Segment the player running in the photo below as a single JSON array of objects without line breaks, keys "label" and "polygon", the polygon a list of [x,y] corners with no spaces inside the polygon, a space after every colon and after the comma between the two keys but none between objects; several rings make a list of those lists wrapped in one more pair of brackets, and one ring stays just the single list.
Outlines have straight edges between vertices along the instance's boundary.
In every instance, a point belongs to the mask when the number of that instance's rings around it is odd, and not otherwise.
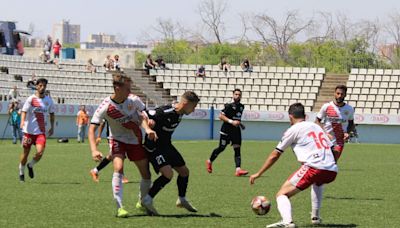
[{"label": "player running", "polygon": [[334,145],[333,149],[335,154],[335,159],[338,160],[343,150],[345,142],[349,137],[349,133],[354,130],[354,108],[344,102],[346,95],[347,91],[347,87],[344,85],[338,85],[335,89],[334,100],[330,102],[324,104],[321,108],[318,114],[315,122],[321,126],[325,131],[328,135]]},{"label": "player running", "polygon": [[173,169],[178,173],[177,184],[179,195],[176,204],[177,207],[182,207],[191,212],[197,212],[196,208],[192,206],[186,198],[186,194],[189,178],[189,171],[182,156],[172,144],[171,137],[174,131],[179,124],[184,114],[188,115],[194,111],[199,101],[198,97],[194,92],[188,91],[181,96],[180,102],[174,105],[170,105],[162,106],[154,110],[147,111],[150,121],[154,121],[154,129],[159,137],[156,142],[153,141],[146,136],[144,146],[148,153],[150,161],[156,172],[161,174],[154,182],[147,195],[142,200],[142,204],[152,215],[160,215],[153,206],[153,199],[162,188],[170,182],[173,176]]},{"label": "player running", "polygon": [[296,227],[292,219],[292,210],[289,198],[306,189],[311,185],[316,195],[312,200],[312,204],[313,210],[320,210],[322,199],[322,185],[334,181],[338,170],[333,153],[331,149],[332,144],[327,135],[321,127],[314,123],[305,121],[305,117],[304,106],[300,103],[295,103],[290,106],[289,111],[289,115],[291,126],[284,134],[280,142],[277,146],[271,153],[260,170],[249,178],[250,184],[254,184],[256,179],[262,175],[266,171],[278,160],[283,152],[290,146],[294,152],[298,161],[302,164],[300,168],[289,177],[281,187],[276,196],[277,206],[283,221],[266,226],[267,228],[274,227]]},{"label": "player running", "polygon": [[123,191],[122,179],[123,175],[123,166],[125,157],[134,162],[138,169],[142,178],[140,185],[140,195],[145,196],[151,185],[151,179],[147,157],[141,143],[142,139],[142,135],[139,126],[143,127],[148,136],[149,140],[156,140],[157,136],[155,132],[149,128],[145,111],[145,107],[139,97],[130,94],[131,83],[131,79],[123,74],[113,74],[113,81],[114,93],[109,97],[105,98],[97,109],[92,118],[88,134],[92,156],[95,161],[100,161],[103,157],[102,153],[98,151],[95,138],[95,133],[96,129],[104,119],[109,123],[110,131],[109,143],[114,169],[112,184],[113,195],[117,205],[117,217],[127,217],[128,213],[123,207],[122,201]]},{"label": "player running", "polygon": [[[23,152],[20,157],[19,172],[19,178],[21,182],[25,181],[24,171],[25,173],[25,165],[27,166],[30,178],[34,178],[33,166],[42,158],[46,144],[46,126],[48,113],[50,116],[50,127],[48,131],[48,136],[52,135],[54,131],[54,123],[55,119],[53,102],[51,98],[45,94],[48,82],[45,78],[41,78],[36,81],[36,91],[34,95],[32,95],[26,100],[22,109],[21,120],[21,124],[20,126],[23,130],[24,135],[22,144],[23,148]],[[36,147],[36,153],[32,160],[26,165],[31,148],[33,143]]]},{"label": "player running", "polygon": [[241,169],[241,143],[242,139],[241,134],[241,129],[245,130],[245,126],[241,123],[241,119],[244,109],[244,105],[240,103],[242,93],[240,89],[235,89],[233,92],[233,103],[226,103],[224,109],[220,113],[219,117],[223,122],[221,127],[220,134],[219,146],[215,149],[213,151],[210,157],[206,162],[206,166],[208,173],[212,173],[212,164],[221,152],[223,152],[228,144],[231,143],[235,153],[234,158],[236,169],[235,175],[240,176],[247,175],[248,171]]}]

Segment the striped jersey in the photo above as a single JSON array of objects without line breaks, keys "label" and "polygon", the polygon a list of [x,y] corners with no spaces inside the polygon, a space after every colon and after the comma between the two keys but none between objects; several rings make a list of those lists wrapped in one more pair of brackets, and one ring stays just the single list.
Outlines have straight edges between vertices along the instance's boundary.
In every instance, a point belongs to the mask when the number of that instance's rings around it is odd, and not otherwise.
[{"label": "striped jersey", "polygon": [[52,100],[48,95],[42,98],[38,97],[34,94],[29,97],[25,102],[22,109],[22,112],[26,112],[26,118],[24,122],[23,131],[25,133],[34,135],[45,134],[46,132],[46,126],[49,113],[54,113],[54,105]]}]

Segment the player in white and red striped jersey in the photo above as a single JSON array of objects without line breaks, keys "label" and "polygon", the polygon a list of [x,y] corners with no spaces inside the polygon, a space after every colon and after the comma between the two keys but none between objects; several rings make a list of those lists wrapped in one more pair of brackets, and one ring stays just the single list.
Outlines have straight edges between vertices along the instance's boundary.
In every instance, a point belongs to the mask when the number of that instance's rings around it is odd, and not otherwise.
[{"label": "player in white and red striped jersey", "polygon": [[338,160],[343,150],[345,142],[349,137],[349,133],[354,130],[354,108],[344,102],[346,95],[347,91],[347,87],[344,85],[338,85],[335,89],[334,100],[330,102],[324,104],[321,108],[318,114],[315,122],[321,126],[328,133],[331,140],[334,145],[335,156],[336,160]]},{"label": "player in white and red striped jersey", "polygon": [[276,195],[277,206],[282,218],[282,222],[274,223],[266,227],[296,227],[292,219],[291,204],[289,198],[311,186],[316,193],[314,199],[312,196],[312,204],[313,210],[319,210],[321,205],[322,197],[322,185],[334,181],[338,170],[333,153],[331,149],[332,145],[327,135],[321,127],[315,123],[305,121],[305,117],[304,106],[300,103],[295,103],[290,106],[289,111],[289,117],[292,126],[285,132],[280,142],[266,160],[264,164],[258,172],[250,176],[250,184],[254,184],[256,179],[259,177],[274,164],[288,147],[292,147],[298,161],[302,164],[300,168],[289,177],[282,186]]},{"label": "player in white and red striped jersey", "polygon": [[92,156],[95,161],[100,161],[103,157],[102,153],[97,148],[95,134],[97,128],[105,119],[108,123],[110,132],[109,139],[110,152],[113,160],[114,171],[112,181],[112,187],[114,198],[117,204],[117,217],[127,217],[128,213],[123,207],[122,203],[123,189],[122,181],[124,160],[127,156],[129,160],[134,162],[138,169],[142,178],[140,185],[140,195],[145,197],[151,185],[149,166],[147,156],[142,146],[142,134],[139,126],[143,127],[150,140],[157,140],[157,135],[148,125],[148,119],[144,110],[145,106],[139,97],[132,95],[130,91],[132,81],[129,77],[121,73],[113,74],[113,82],[114,92],[111,96],[104,99],[93,115],[88,135]]},{"label": "player in white and red striped jersey", "polygon": [[35,94],[30,96],[25,102],[22,109],[21,120],[21,127],[24,133],[23,140],[23,152],[20,157],[19,172],[19,177],[21,182],[25,182],[24,174],[25,168],[32,144],[36,146],[37,151],[34,157],[27,165],[30,178],[34,178],[33,166],[41,159],[46,145],[46,131],[47,115],[50,114],[50,127],[48,133],[50,137],[53,133],[55,116],[54,115],[54,107],[52,99],[48,96],[45,95],[45,93],[48,81],[43,78],[39,78],[36,83],[36,90]]}]

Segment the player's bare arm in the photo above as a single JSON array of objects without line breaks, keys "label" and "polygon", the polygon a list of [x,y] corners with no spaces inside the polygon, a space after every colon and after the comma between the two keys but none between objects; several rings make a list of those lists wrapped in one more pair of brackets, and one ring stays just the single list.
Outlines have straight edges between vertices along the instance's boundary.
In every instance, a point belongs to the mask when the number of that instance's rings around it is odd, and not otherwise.
[{"label": "player's bare arm", "polygon": [[50,113],[50,129],[48,131],[48,136],[52,136],[54,132],[54,125],[55,119],[55,115],[54,113]]},{"label": "player's bare arm", "polygon": [[141,116],[142,120],[141,122],[141,126],[145,131],[148,136],[149,139],[155,141],[159,138],[158,137],[155,131],[150,128],[148,121],[149,119],[145,113],[144,115],[142,111]]},{"label": "player's bare arm", "polygon": [[96,130],[98,126],[95,124],[91,124],[89,128],[88,135],[89,142],[92,155],[93,160],[98,161],[100,161],[101,160],[103,156],[101,152],[99,151],[98,151],[96,143],[95,134]]},{"label": "player's bare arm", "polygon": [[348,123],[347,130],[344,134],[344,140],[348,140],[349,138],[349,133],[353,131],[354,131],[355,126],[354,121],[355,120],[348,120]]},{"label": "player's bare arm", "polygon": [[21,119],[20,128],[22,129],[24,125],[24,123],[26,119],[26,112],[22,112],[21,115]]},{"label": "player's bare arm", "polygon": [[275,149],[275,151],[274,149],[266,160],[265,162],[258,172],[250,176],[249,180],[250,184],[254,184],[256,179],[259,177],[267,170],[271,167],[272,167],[274,163],[278,160],[281,154],[280,152]]},{"label": "player's bare arm", "polygon": [[102,122],[98,128],[97,131],[97,136],[95,141],[97,146],[98,145],[101,143],[101,137],[103,130],[105,126],[105,122]]},{"label": "player's bare arm", "polygon": [[221,120],[232,125],[236,127],[240,125],[241,123],[240,121],[236,120],[228,119],[230,118],[226,117],[223,113],[220,113],[219,118]]}]

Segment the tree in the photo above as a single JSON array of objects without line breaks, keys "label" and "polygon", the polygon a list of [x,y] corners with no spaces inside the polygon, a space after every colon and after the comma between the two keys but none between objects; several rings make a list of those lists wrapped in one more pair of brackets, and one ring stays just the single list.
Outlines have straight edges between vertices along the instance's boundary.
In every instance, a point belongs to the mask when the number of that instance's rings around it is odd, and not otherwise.
[{"label": "tree", "polygon": [[389,51],[386,51],[382,50],[381,53],[384,57],[388,59],[391,63],[397,67],[399,67],[400,53],[400,14],[397,12],[393,12],[387,17],[389,18],[389,22],[385,24],[384,29],[386,33],[391,40],[391,42],[395,42],[394,43],[391,47],[386,46],[381,49],[386,49]]},{"label": "tree", "polygon": [[288,61],[288,48],[289,42],[293,41],[298,34],[308,28],[312,23],[312,19],[305,22],[302,22],[298,15],[298,11],[289,11],[286,15],[283,23],[281,24],[273,18],[264,13],[255,16],[252,22],[252,26],[254,30],[261,38],[266,45],[272,45],[277,51],[282,59],[286,62]]},{"label": "tree", "polygon": [[222,18],[227,8],[227,5],[225,1],[211,0],[204,0],[199,4],[198,11],[202,21],[211,32],[212,32],[216,39],[219,44],[223,43],[222,42],[222,34],[224,30],[224,24]]}]

